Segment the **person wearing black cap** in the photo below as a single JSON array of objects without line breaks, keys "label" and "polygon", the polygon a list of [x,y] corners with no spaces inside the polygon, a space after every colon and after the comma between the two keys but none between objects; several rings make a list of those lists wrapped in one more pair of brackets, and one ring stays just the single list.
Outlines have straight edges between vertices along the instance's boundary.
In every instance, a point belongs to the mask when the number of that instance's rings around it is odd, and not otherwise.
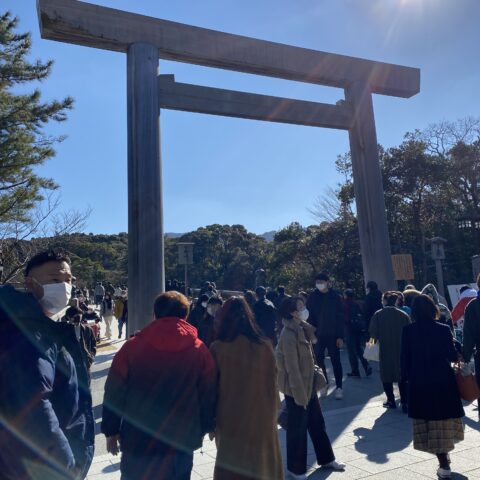
[{"label": "person wearing black cap", "polygon": [[309,317],[308,322],[316,328],[316,334],[318,341],[315,348],[317,360],[320,367],[323,367],[325,363],[325,349],[327,349],[332,363],[336,385],[335,397],[339,400],[343,398],[342,382],[343,372],[340,357],[340,353],[339,349],[343,347],[344,329],[344,321],[343,308],[341,297],[331,288],[329,276],[325,273],[321,273],[315,277],[315,289],[310,295],[307,302],[307,308],[309,312]]},{"label": "person wearing black cap", "polygon": [[265,337],[270,339],[275,347],[277,340],[275,328],[277,319],[276,310],[272,302],[266,298],[266,289],[262,286],[258,286],[255,291],[257,297],[257,301],[253,307],[256,322]]}]

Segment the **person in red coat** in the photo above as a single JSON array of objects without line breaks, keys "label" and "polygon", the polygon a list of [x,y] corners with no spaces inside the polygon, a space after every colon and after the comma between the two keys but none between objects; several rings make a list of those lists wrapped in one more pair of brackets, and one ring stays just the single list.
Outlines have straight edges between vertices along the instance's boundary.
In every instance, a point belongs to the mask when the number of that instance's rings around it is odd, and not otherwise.
[{"label": "person in red coat", "polygon": [[457,326],[463,330],[463,327],[465,312],[467,306],[471,300],[477,297],[477,291],[473,289],[468,285],[465,285],[460,288],[460,296],[459,300],[453,309],[451,315],[453,324]]},{"label": "person in red coat", "polygon": [[193,451],[201,447],[204,434],[214,430],[214,421],[216,386],[216,370],[213,358],[209,350],[198,338],[196,329],[187,322],[189,303],[186,297],[177,291],[169,291],[158,296],[154,305],[154,320],[135,336],[129,339],[115,356],[106,382],[103,408],[102,431],[107,438],[107,450],[114,455],[118,455],[120,443],[122,452],[121,465],[122,480],[180,480],[189,479],[193,464]]}]

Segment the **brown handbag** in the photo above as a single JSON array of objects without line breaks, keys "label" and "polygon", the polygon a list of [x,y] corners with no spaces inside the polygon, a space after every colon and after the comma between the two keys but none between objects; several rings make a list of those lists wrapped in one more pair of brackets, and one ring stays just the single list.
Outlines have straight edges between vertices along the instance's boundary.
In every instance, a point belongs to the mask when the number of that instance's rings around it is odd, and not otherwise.
[{"label": "brown handbag", "polygon": [[464,401],[471,402],[480,398],[480,389],[477,383],[476,378],[471,369],[469,365],[464,363],[459,363],[455,365],[455,376],[460,396]]},{"label": "brown handbag", "polygon": [[322,370],[319,366],[315,365],[314,366],[314,388],[316,392],[318,392],[325,388],[327,385],[327,381],[324,375]]}]

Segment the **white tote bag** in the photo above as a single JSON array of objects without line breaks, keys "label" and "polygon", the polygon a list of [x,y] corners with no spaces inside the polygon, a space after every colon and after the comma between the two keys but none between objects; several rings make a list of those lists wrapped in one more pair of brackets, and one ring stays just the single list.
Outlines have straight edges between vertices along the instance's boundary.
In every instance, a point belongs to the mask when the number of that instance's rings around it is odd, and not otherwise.
[{"label": "white tote bag", "polygon": [[367,341],[365,348],[363,357],[368,361],[380,362],[379,361],[379,343],[373,343],[375,342],[371,339],[368,343]]}]

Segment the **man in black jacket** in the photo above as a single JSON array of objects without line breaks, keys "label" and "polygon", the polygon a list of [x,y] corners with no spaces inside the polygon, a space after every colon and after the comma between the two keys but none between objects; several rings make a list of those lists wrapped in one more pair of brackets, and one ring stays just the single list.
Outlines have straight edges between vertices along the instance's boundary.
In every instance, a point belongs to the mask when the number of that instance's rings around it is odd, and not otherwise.
[{"label": "man in black jacket", "polygon": [[341,297],[331,288],[329,276],[323,273],[316,276],[315,281],[315,290],[310,295],[307,301],[307,308],[309,312],[309,317],[308,322],[316,328],[317,343],[315,348],[317,360],[320,367],[325,368],[325,349],[327,349],[332,363],[336,384],[336,388],[335,397],[339,400],[343,398],[342,382],[343,372],[340,357],[340,349],[343,345],[344,332],[343,311]]},{"label": "man in black jacket", "polygon": [[258,286],[255,291],[257,297],[257,301],[254,306],[253,310],[254,310],[255,319],[265,337],[269,338],[274,346],[277,344],[276,329],[277,314],[274,304],[266,298],[266,289],[262,286]]},{"label": "man in black jacket", "polygon": [[60,252],[48,251],[39,254],[32,258],[26,267],[25,284],[28,293],[22,293],[9,286],[0,287],[0,477],[4,480],[17,480],[58,479],[79,480],[85,478],[93,458],[94,438],[94,424],[91,395],[88,386],[88,378],[73,325],[56,321],[64,312],[70,297],[72,278],[69,258]]},{"label": "man in black jacket", "polygon": [[382,301],[382,293],[379,289],[377,283],[374,281],[369,281],[366,286],[366,295],[363,309],[366,326],[367,331],[368,331],[371,319],[375,313],[383,308]]}]

